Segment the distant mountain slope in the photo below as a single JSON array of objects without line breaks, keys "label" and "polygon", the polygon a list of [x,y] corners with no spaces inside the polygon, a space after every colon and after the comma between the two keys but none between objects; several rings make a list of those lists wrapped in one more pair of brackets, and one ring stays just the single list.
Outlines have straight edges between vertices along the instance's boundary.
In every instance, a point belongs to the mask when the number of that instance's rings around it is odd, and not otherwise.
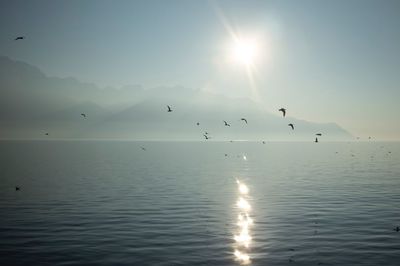
[{"label": "distant mountain slope", "polygon": [[[120,89],[110,88],[100,88],[93,84],[83,83],[71,78],[60,78],[48,77],[38,69],[25,63],[14,61],[6,57],[0,57],[0,138],[46,138],[43,133],[49,131],[51,137],[60,138],[151,139],[188,140],[201,140],[205,131],[209,132],[213,140],[247,139],[252,140],[300,140],[313,141],[316,133],[323,133],[321,140],[347,140],[353,138],[348,132],[334,123],[315,123],[290,117],[283,118],[278,111],[274,114],[267,112],[265,107],[248,99],[236,99],[203,91],[179,87],[161,87],[150,89],[143,89],[138,86],[128,86]],[[167,113],[167,105],[172,105],[173,112]],[[291,130],[287,123],[295,124],[295,130]],[[243,116],[248,120],[248,125],[240,120]],[[89,116],[85,120],[79,113],[85,113]],[[229,123],[230,127],[224,126],[223,119]]]}]

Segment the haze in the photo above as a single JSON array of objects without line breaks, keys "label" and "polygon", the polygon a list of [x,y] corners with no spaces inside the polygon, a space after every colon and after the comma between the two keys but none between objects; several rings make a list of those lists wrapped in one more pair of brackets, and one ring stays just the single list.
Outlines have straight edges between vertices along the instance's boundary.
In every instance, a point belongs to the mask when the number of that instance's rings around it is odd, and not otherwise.
[{"label": "haze", "polygon": [[[101,127],[103,133],[95,137],[126,138],[141,138],[148,133],[159,129],[150,112],[161,113],[161,121],[167,123],[164,118],[166,105],[172,99],[166,95],[179,95],[179,101],[188,105],[193,101],[193,92],[202,93],[202,107],[206,106],[208,101],[226,102],[234,106],[236,101],[243,103],[242,113],[253,115],[252,102],[262,109],[251,122],[267,113],[279,117],[278,108],[287,107],[293,119],[305,120],[317,124],[335,123],[343,129],[331,130],[335,133],[344,129],[354,137],[358,136],[362,139],[400,140],[399,106],[400,60],[400,2],[391,1],[187,1],[1,1],[0,6],[0,38],[1,64],[0,94],[2,114],[1,138],[36,138],[44,132],[51,130],[63,138],[76,137],[92,138],[92,134],[84,133],[85,129],[92,132]],[[241,36],[250,37],[256,36],[261,38],[259,60],[251,83],[243,67],[226,63],[227,48],[232,39],[230,30]],[[148,101],[154,103],[154,108],[131,120],[139,123],[137,127],[124,128],[124,122],[117,127],[120,132],[107,133],[108,122],[122,121],[121,114]],[[75,127],[82,121],[65,123],[66,112],[70,114],[71,119],[88,109],[92,117],[99,116],[95,124],[80,126],[79,131],[65,129]],[[260,126],[243,135],[226,135],[243,139],[261,138],[264,128]],[[216,115],[211,112],[203,116],[189,116],[186,122],[191,126],[199,120]],[[209,121],[209,126],[222,135],[224,129],[216,128],[221,121],[219,115],[215,121]],[[272,134],[276,139],[291,140],[291,135],[279,131]],[[29,72],[37,66],[44,75],[38,84],[33,79],[41,74]],[[307,127],[301,140],[307,140],[306,135],[321,127]],[[233,119],[240,119],[241,112],[235,110],[231,115]],[[138,135],[125,133],[138,129],[140,124],[142,133]],[[189,130],[192,138],[203,133],[195,133],[196,128]],[[24,40],[13,41],[16,36],[26,36]],[[162,139],[163,135],[154,135],[153,139]]]}]

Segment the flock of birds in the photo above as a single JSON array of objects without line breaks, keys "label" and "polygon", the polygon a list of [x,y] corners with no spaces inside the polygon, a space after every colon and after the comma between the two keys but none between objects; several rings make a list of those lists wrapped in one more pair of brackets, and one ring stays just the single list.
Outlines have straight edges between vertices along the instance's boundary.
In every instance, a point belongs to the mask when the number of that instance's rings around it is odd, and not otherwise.
[{"label": "flock of birds", "polygon": [[[287,116],[286,115],[286,109],[284,108],[280,108],[278,111],[282,112],[283,117]],[[208,133],[209,132],[205,132],[203,135],[206,140],[207,140],[211,138]],[[225,120],[223,120],[224,126],[228,127],[232,126]],[[288,125],[293,131],[295,128],[293,123],[289,123]],[[246,124],[248,124],[248,120],[245,118],[241,118],[240,121],[242,121]],[[170,105],[167,105],[168,110],[167,111],[167,112],[171,112],[173,111]],[[320,142],[319,141],[317,136],[314,141],[316,143]],[[322,133],[317,133],[314,135],[318,136],[322,136]],[[196,125],[199,126],[200,124],[201,123],[197,122]],[[263,144],[265,144],[265,141],[262,141]]]}]

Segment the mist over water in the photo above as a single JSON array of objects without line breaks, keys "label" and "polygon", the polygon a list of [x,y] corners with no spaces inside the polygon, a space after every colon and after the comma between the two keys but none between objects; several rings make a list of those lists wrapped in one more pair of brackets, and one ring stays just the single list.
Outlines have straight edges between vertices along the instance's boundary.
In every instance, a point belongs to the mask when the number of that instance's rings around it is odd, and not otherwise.
[{"label": "mist over water", "polygon": [[[232,142],[150,142],[49,141],[0,141],[0,265],[267,265],[397,265],[400,260],[400,233],[393,230],[400,222],[400,144],[387,142],[290,143]],[[15,186],[22,189],[15,192]]]}]

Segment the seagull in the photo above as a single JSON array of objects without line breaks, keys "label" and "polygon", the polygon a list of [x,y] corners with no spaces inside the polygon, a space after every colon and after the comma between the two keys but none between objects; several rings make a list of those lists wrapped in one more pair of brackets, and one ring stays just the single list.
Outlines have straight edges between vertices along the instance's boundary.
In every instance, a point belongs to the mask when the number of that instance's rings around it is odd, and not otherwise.
[{"label": "seagull", "polygon": [[210,133],[206,132],[205,131],[205,135],[208,135]]},{"label": "seagull", "polygon": [[291,130],[294,130],[294,126],[291,122],[290,124],[287,125],[289,126],[293,129]]},{"label": "seagull", "polygon": [[226,121],[222,121],[225,123],[225,126],[229,126],[230,128],[230,123],[229,125]]},{"label": "seagull", "polygon": [[286,114],[286,109],[285,108],[281,108],[277,111],[281,111],[283,115],[284,118]]},{"label": "seagull", "polygon": [[242,118],[240,119],[245,122],[247,124],[248,123],[247,120],[248,119]]},{"label": "seagull", "polygon": [[209,139],[209,138],[210,137],[205,134],[203,134],[203,135],[207,141]]},{"label": "seagull", "polygon": [[15,189],[15,191],[19,191],[20,189],[20,187],[16,186]]},{"label": "seagull", "polygon": [[168,112],[172,112],[172,110],[170,106],[168,105],[167,104],[168,110]]},{"label": "seagull", "polygon": [[229,155],[225,153],[225,157],[227,157]]},{"label": "seagull", "polygon": [[146,148],[141,146],[141,149],[144,151],[146,151]]},{"label": "seagull", "polygon": [[45,133],[46,136],[50,135],[48,134],[50,133]]},{"label": "seagull", "polygon": [[263,141],[261,142],[264,144],[267,142]]},{"label": "seagull", "polygon": [[[317,143],[318,143],[318,138],[316,137],[314,142]],[[337,153],[337,152],[336,151],[336,153]]]},{"label": "seagull", "polygon": [[198,122],[195,124],[198,126],[201,124]]},{"label": "seagull", "polygon": [[320,133],[318,133],[314,135],[318,136],[322,136],[322,134]]},{"label": "seagull", "polygon": [[23,36],[19,36],[14,39],[15,41],[20,40],[22,40],[26,38]]},{"label": "seagull", "polygon": [[397,232],[399,232],[400,230],[399,226],[397,226],[394,230]]},{"label": "seagull", "polygon": [[86,118],[86,114],[85,113],[81,113],[81,116],[85,118]]}]

